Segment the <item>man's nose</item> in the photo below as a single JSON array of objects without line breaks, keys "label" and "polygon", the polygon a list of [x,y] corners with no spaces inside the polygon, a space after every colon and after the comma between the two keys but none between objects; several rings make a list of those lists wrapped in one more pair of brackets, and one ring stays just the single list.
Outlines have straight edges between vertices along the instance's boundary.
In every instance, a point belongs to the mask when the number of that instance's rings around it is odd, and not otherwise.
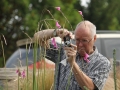
[{"label": "man's nose", "polygon": [[83,46],[83,44],[80,40],[79,42],[79,46]]}]

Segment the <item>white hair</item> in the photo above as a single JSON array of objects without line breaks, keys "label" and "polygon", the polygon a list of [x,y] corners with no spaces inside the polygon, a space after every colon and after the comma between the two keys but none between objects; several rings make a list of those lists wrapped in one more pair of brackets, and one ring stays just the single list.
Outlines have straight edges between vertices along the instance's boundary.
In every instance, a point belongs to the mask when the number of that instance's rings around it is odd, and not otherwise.
[{"label": "white hair", "polygon": [[89,28],[91,31],[92,36],[96,35],[96,26],[92,23],[90,21],[84,20],[86,21],[82,21],[77,24],[75,31],[76,31],[78,27],[82,24],[85,24],[88,28],[89,26]]}]

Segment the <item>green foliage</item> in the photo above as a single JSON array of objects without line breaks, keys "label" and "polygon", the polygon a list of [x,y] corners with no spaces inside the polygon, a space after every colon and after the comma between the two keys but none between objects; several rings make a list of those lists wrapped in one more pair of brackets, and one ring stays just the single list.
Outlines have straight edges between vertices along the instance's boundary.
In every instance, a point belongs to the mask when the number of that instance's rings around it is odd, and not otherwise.
[{"label": "green foliage", "polygon": [[[120,19],[116,16],[118,16],[118,11],[119,13],[120,6],[118,5],[120,1],[118,0],[113,1],[115,0],[91,0],[91,3],[89,3],[87,10],[85,13],[85,17],[86,19],[91,21],[92,22],[96,25],[98,30],[116,30],[120,29],[119,25]],[[118,6],[117,8],[115,7]]]},{"label": "green foliage", "polygon": [[[23,18],[25,15],[27,9],[28,3],[28,1],[23,0],[19,1],[11,0],[1,0],[0,3],[0,12],[1,10],[0,19],[0,42],[2,41],[4,42],[3,44],[5,53],[5,57],[8,58],[15,49],[16,47],[16,43],[15,45],[16,40],[20,39],[21,38],[24,38],[25,36],[26,35],[22,35],[23,34],[21,30],[21,28],[23,25]],[[4,35],[6,39],[7,44],[6,46],[5,41],[2,37],[2,35]],[[2,57],[3,50],[2,52],[1,50],[0,57]],[[0,49],[2,47],[0,43]],[[21,36],[21,35],[23,36],[21,37]]]}]

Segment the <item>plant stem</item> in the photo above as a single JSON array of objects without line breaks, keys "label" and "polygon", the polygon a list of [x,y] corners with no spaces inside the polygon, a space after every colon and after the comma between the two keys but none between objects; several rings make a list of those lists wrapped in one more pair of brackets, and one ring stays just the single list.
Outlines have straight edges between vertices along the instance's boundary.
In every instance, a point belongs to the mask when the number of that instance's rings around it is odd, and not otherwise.
[{"label": "plant stem", "polygon": [[36,67],[37,55],[37,43],[35,43],[34,46],[34,56],[33,69],[33,90],[37,90],[36,75]]},{"label": "plant stem", "polygon": [[73,30],[72,26],[69,21],[66,17],[62,11],[60,11],[64,18],[66,19],[70,26],[72,30],[73,32]]},{"label": "plant stem", "polygon": [[72,75],[73,64],[70,71],[70,74],[68,78],[68,82],[67,85],[66,90],[70,89],[68,88],[70,84],[70,80]]},{"label": "plant stem", "polygon": [[113,53],[113,66],[114,78],[114,82],[115,90],[117,90],[117,85],[116,72],[116,60],[115,53],[116,55],[116,50],[114,48]]},{"label": "plant stem", "polygon": [[1,40],[2,49],[3,53],[4,63],[4,67],[5,65],[5,58],[4,51],[3,42]]},{"label": "plant stem", "polygon": [[[61,43],[60,48],[58,48],[59,55],[58,53],[58,59],[55,61],[57,61],[56,64],[55,68],[56,67],[55,73],[54,82],[53,90],[55,90],[55,82],[57,78],[58,72],[58,70],[57,72],[60,60],[60,54],[62,45]],[[62,44],[62,41],[61,42]]]},{"label": "plant stem", "polygon": [[26,61],[27,71],[26,75],[27,77],[26,90],[28,90],[28,54],[27,43],[26,46]]}]

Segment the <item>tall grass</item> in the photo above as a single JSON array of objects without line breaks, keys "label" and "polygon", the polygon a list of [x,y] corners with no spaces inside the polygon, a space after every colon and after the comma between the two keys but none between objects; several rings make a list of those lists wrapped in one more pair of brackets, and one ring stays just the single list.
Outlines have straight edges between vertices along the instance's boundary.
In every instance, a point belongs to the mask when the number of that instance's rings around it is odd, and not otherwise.
[{"label": "tall grass", "polygon": [[[19,89],[20,90],[34,90],[36,89],[33,89],[33,72],[28,71],[30,72],[28,73],[29,75],[28,80],[27,77],[23,78],[18,78],[20,79],[10,81],[8,81],[8,86],[6,84],[3,86],[5,86],[3,90],[7,90],[7,88],[9,88],[9,90],[18,90],[17,88],[19,87]],[[39,80],[38,87],[39,89],[36,90],[42,90],[44,89],[42,88],[43,86],[43,79],[42,79],[44,76],[44,83],[45,85],[44,90],[52,90],[53,86],[54,78],[54,70],[50,69],[46,69],[46,70],[45,74],[43,69],[38,70],[41,72],[39,72],[39,76],[38,77],[38,73],[37,71],[35,76],[37,80],[38,82]],[[18,85],[18,80],[19,80],[19,86]],[[26,84],[28,87],[27,89],[26,88]]]},{"label": "tall grass", "polygon": [[120,66],[117,66],[116,70],[117,74],[116,72],[117,85],[118,90],[120,90]]},{"label": "tall grass", "polygon": [[116,54],[116,50],[114,48],[113,53],[113,68],[114,74],[113,72],[114,78],[114,80],[115,90],[117,90],[117,84],[116,71],[116,60],[115,56]]}]

